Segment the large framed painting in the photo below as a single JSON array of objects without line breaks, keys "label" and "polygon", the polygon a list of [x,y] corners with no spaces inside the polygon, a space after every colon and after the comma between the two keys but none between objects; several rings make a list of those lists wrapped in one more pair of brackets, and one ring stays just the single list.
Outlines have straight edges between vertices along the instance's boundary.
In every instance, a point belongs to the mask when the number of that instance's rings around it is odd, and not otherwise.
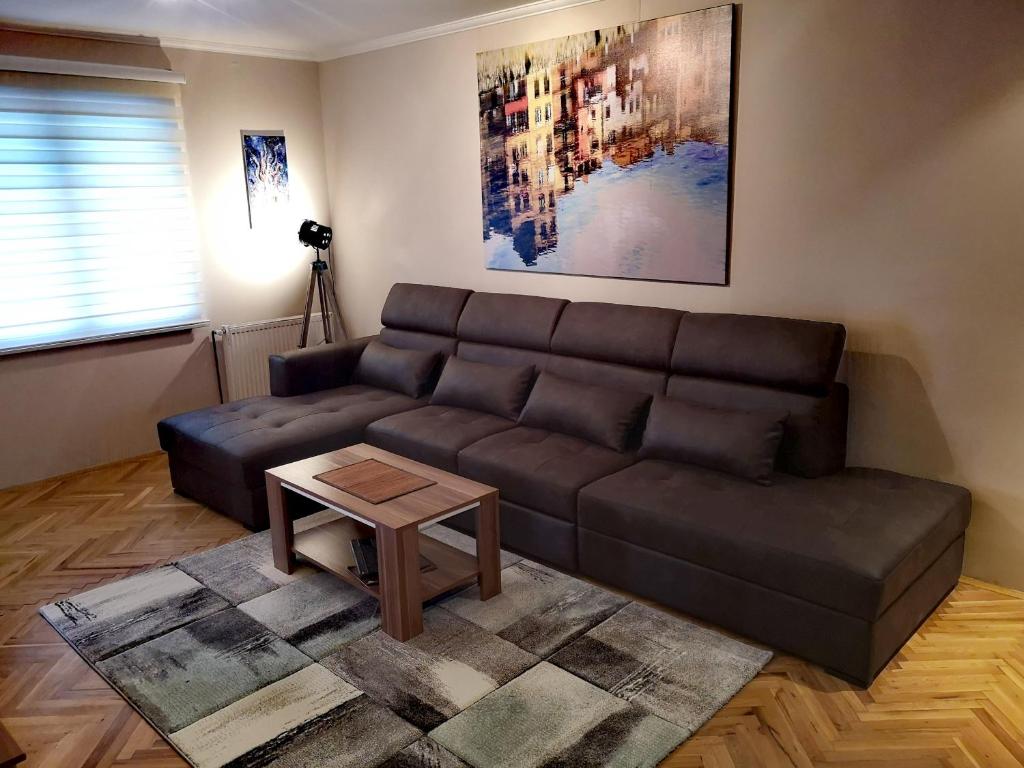
[{"label": "large framed painting", "polygon": [[243,159],[249,215],[250,229],[258,222],[270,222],[277,219],[282,204],[289,200],[288,163],[284,131],[266,131],[256,132],[243,130],[241,134]]},{"label": "large framed painting", "polygon": [[728,281],[731,156],[730,150],[734,7],[718,7],[477,54],[484,242],[487,268],[725,285]]}]

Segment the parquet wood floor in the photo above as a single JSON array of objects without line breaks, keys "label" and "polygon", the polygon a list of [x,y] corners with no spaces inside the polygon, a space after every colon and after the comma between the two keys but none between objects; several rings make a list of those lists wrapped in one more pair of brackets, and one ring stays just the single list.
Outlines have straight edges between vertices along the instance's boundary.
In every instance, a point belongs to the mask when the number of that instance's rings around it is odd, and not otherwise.
[{"label": "parquet wood floor", "polygon": [[[124,766],[179,767],[185,762],[36,615],[38,605],[232,540],[247,532],[239,525],[173,493],[164,454],[154,454],[76,474],[0,491],[0,718],[28,754],[27,766],[53,768]],[[868,691],[855,689],[809,664],[781,654],[722,711],[665,761],[666,768],[730,768],[734,766],[888,768],[1024,766],[1024,595],[964,578],[946,603],[936,612]]]}]

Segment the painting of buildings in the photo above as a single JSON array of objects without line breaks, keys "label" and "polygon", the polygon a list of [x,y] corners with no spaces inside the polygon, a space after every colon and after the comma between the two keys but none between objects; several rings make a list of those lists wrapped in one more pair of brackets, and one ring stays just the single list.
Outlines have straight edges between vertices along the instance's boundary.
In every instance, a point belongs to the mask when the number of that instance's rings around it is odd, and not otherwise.
[{"label": "painting of buildings", "polygon": [[477,54],[484,242],[487,268],[715,284],[727,284],[730,162],[730,111],[733,5],[714,8]]}]

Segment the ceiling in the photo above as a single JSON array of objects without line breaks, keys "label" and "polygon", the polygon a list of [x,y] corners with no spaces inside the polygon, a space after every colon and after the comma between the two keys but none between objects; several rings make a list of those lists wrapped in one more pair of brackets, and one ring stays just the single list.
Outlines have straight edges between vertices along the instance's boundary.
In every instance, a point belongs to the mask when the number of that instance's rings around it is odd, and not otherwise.
[{"label": "ceiling", "polygon": [[365,0],[0,0],[0,20],[8,23],[156,37],[166,46],[302,59],[322,60],[417,40],[592,1],[591,0]]}]

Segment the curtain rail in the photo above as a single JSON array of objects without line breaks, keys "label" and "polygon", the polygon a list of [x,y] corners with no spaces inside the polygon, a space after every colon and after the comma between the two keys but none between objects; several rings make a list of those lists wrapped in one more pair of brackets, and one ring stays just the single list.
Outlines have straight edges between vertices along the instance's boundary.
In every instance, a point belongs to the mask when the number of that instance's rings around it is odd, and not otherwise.
[{"label": "curtain rail", "polygon": [[177,72],[155,68],[130,66],[101,63],[0,54],[0,70],[11,71],[80,76],[177,84],[185,84],[186,80],[183,74]]}]

